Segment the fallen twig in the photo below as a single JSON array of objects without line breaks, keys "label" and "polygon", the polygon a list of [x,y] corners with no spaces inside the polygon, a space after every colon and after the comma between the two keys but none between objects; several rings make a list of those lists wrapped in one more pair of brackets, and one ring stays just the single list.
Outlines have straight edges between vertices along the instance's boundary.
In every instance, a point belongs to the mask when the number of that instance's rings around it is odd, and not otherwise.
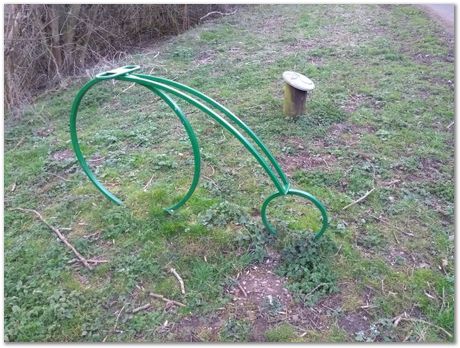
[{"label": "fallen twig", "polygon": [[415,318],[405,317],[406,313],[405,313],[398,316],[393,319],[394,322],[394,326],[397,326],[400,321],[418,322],[423,323],[438,329],[440,330],[450,337],[453,337],[452,334],[443,328],[430,322],[421,319]]},{"label": "fallen twig", "polygon": [[[406,231],[402,230],[395,226],[393,226],[386,220],[380,217],[378,217],[374,215],[370,215],[370,216],[379,221],[383,223],[392,228],[393,228],[402,233],[409,236],[414,236],[414,234],[405,232]],[[391,231],[398,245],[400,243],[395,233],[392,229]]]},{"label": "fallen twig", "polygon": [[402,180],[396,179],[389,182],[385,183],[383,183],[383,186],[390,186],[400,182]]},{"label": "fallen twig", "polygon": [[[99,239],[100,231],[97,231],[93,233],[88,235],[84,235],[83,238],[88,239],[95,240]],[[95,237],[97,238],[92,238]]]},{"label": "fallen twig", "polygon": [[151,296],[155,298],[159,299],[167,303],[171,303],[181,307],[185,307],[186,305],[180,302],[166,298],[162,295],[154,293],[150,293],[150,297]]},{"label": "fallen twig", "polygon": [[128,88],[123,89],[121,93],[123,93],[130,89],[131,88],[136,84],[134,83],[132,83],[132,84],[127,87]]},{"label": "fallen twig", "polygon": [[155,174],[153,175],[152,176],[146,184],[143,189],[144,192],[146,192],[148,187],[150,186],[151,182],[152,182],[155,175]]},{"label": "fallen twig", "polygon": [[338,249],[334,256],[338,255],[341,250],[343,246],[343,244],[341,244]]},{"label": "fallen twig", "polygon": [[29,212],[33,213],[49,228],[53,231],[66,246],[70,248],[77,257],[83,264],[84,266],[90,270],[92,270],[92,267],[84,257],[70,244],[62,233],[56,228],[52,226],[46,221],[44,220],[42,216],[38,211],[31,209],[17,208],[13,208],[13,210],[18,210],[24,212]]},{"label": "fallen twig", "polygon": [[152,304],[148,303],[144,305],[136,308],[132,310],[132,312],[133,314],[138,312],[144,310],[148,309],[151,305]]},{"label": "fallen twig", "polygon": [[185,294],[185,288],[184,283],[182,279],[175,269],[174,268],[170,268],[170,272],[176,277],[179,282],[182,294]]},{"label": "fallen twig", "polygon": [[126,305],[123,305],[123,306],[119,312],[116,318],[116,320],[113,330],[114,332],[116,329],[118,324],[119,318],[121,315],[121,314],[123,311]]},{"label": "fallen twig", "polygon": [[247,297],[247,293],[246,292],[239,282],[237,282],[237,285],[238,287],[241,291],[245,297]]},{"label": "fallen twig", "polygon": [[109,335],[106,336],[104,338],[102,342],[105,342],[107,340],[108,336],[113,332],[117,333],[117,327],[119,319],[120,316],[124,309],[126,305],[123,305],[123,306],[119,312],[118,312],[114,326],[112,330],[109,334]]},{"label": "fallen twig", "polygon": [[445,289],[443,286],[442,291],[442,303],[440,311],[442,311],[444,309],[445,303]]},{"label": "fallen twig", "polygon": [[355,201],[349,204],[343,208],[341,209],[344,210],[362,201],[368,197],[375,189],[375,187],[374,186],[371,190],[366,193],[366,194]]},{"label": "fallen twig", "polygon": [[14,150],[22,144],[25,139],[25,137],[22,137],[17,144],[13,147],[12,151]]},{"label": "fallen twig", "polygon": [[397,237],[395,232],[393,231],[395,230],[391,230],[392,233],[394,237],[397,244],[401,244],[400,243]]},{"label": "fallen twig", "polygon": [[53,173],[49,173],[49,174],[58,178],[65,181],[69,182],[73,181],[68,179],[67,179],[59,175]]},{"label": "fallen twig", "polygon": [[[94,264],[103,263],[107,263],[110,261],[103,259],[87,259],[86,261],[89,263],[96,263]],[[66,263],[71,264],[79,261],[79,259],[74,258],[70,260]]]},{"label": "fallen twig", "polygon": [[226,13],[225,13],[218,11],[212,11],[208,13],[199,19],[200,22],[206,18],[214,14],[218,14],[222,16],[227,16],[235,14],[237,11],[238,10],[234,10],[234,11]]},{"label": "fallen twig", "polygon": [[319,287],[326,285],[325,283],[321,283],[319,284],[312,290],[306,295],[306,297],[310,295],[316,291]]},{"label": "fallen twig", "polygon": [[453,126],[451,125],[454,125],[454,121],[452,122],[445,128],[449,129]]},{"label": "fallen twig", "polygon": [[88,259],[87,261],[91,263],[107,263],[110,261],[103,259]]}]

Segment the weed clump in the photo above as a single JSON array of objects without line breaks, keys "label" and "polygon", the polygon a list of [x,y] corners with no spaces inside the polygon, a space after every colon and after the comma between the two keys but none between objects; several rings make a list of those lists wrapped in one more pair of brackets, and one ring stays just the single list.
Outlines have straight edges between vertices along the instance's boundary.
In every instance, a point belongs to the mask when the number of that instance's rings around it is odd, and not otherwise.
[{"label": "weed clump", "polygon": [[289,342],[295,337],[295,333],[294,329],[291,325],[287,324],[282,324],[267,331],[266,330],[265,336],[267,341],[270,342]]},{"label": "weed clump", "polygon": [[229,319],[225,324],[221,332],[220,333],[220,337],[221,341],[226,342],[243,342],[247,341],[249,336],[250,330],[250,325],[248,321],[243,320]]},{"label": "weed clump", "polygon": [[224,201],[208,209],[205,213],[200,216],[201,223],[206,226],[222,227],[226,225],[231,222],[238,224],[243,225],[247,223],[249,219],[247,214],[242,210],[240,206],[234,204],[227,201]]},{"label": "weed clump", "polygon": [[282,251],[282,261],[277,271],[279,275],[288,277],[290,281],[288,288],[297,300],[305,303],[311,305],[317,302],[323,296],[337,291],[336,282],[336,276],[333,271],[331,263],[331,257],[336,250],[336,246],[330,238],[325,236],[317,240],[313,236],[307,236],[296,233],[292,233],[285,237],[284,244]]}]

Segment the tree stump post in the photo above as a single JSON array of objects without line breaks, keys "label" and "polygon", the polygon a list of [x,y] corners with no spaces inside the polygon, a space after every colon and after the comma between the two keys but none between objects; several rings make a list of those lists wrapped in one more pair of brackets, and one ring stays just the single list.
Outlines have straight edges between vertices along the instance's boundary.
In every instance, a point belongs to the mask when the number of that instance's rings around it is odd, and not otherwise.
[{"label": "tree stump post", "polygon": [[286,116],[294,118],[298,118],[300,115],[305,114],[305,104],[307,95],[309,91],[314,89],[314,83],[310,79],[303,75],[292,71],[287,71],[283,73],[283,78],[285,82],[284,91],[284,102],[283,111]]}]

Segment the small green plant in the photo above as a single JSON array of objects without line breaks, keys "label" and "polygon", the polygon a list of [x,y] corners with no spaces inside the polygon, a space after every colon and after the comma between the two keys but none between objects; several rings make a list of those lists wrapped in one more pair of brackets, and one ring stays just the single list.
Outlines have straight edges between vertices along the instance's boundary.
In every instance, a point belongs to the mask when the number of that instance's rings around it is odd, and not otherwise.
[{"label": "small green plant", "polygon": [[294,329],[291,325],[287,324],[282,324],[278,326],[277,326],[266,331],[265,336],[267,341],[270,342],[288,342],[294,337],[295,333]]},{"label": "small green plant", "polygon": [[221,332],[220,333],[220,337],[222,341],[229,342],[247,342],[250,331],[250,327],[249,322],[243,320],[229,319],[225,324]]},{"label": "small green plant", "polygon": [[208,209],[205,213],[201,215],[200,219],[202,224],[208,226],[224,226],[231,222],[239,224],[244,224],[248,222],[248,217],[246,213],[242,210],[240,206],[234,204],[227,201],[224,201]]},{"label": "small green plant", "polygon": [[336,249],[335,244],[326,236],[316,241],[313,236],[307,236],[299,234],[290,234],[285,242],[285,245],[282,251],[282,262],[278,270],[279,275],[288,277],[290,283],[288,287],[294,294],[297,299],[308,304],[313,304],[319,300],[322,296],[332,293],[336,290],[336,278],[331,266],[330,261],[331,257]]},{"label": "small green plant", "polygon": [[267,254],[267,246],[273,243],[275,240],[274,236],[270,235],[261,224],[253,221],[250,221],[244,225],[243,233],[235,239],[239,247],[246,249],[251,258],[252,262],[260,263],[266,258]]},{"label": "small green plant", "polygon": [[278,315],[280,312],[284,310],[284,307],[282,303],[277,297],[273,297],[272,295],[268,295],[264,300],[262,303],[262,307],[263,311],[269,315],[274,317]]},{"label": "small green plant", "polygon": [[356,332],[355,335],[355,340],[359,342],[367,342],[369,343],[377,341],[390,342],[394,341],[397,337],[395,333],[395,328],[391,319],[382,318],[371,324],[368,330]]}]

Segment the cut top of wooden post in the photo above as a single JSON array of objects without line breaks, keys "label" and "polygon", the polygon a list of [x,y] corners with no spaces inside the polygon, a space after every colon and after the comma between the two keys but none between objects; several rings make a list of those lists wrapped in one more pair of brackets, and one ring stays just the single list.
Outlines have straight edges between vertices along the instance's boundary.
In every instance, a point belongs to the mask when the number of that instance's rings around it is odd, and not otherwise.
[{"label": "cut top of wooden post", "polygon": [[283,76],[284,81],[291,86],[299,90],[304,91],[309,91],[314,89],[315,87],[314,83],[310,79],[303,75],[296,72],[290,71],[285,71],[282,76]]}]

